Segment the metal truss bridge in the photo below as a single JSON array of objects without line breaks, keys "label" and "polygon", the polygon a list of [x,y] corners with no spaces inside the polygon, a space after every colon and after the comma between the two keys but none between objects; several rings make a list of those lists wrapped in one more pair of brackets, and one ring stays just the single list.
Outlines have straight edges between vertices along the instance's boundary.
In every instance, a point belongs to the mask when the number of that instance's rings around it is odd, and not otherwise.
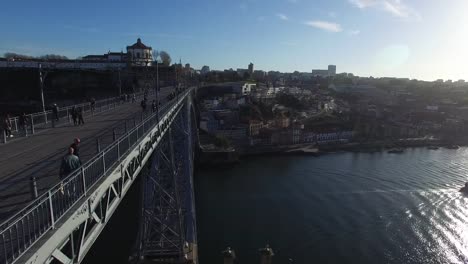
[{"label": "metal truss bridge", "polygon": [[[41,192],[38,197],[24,205],[0,225],[0,263],[81,263],[138,176],[142,177],[141,212],[139,219],[139,230],[131,259],[135,263],[198,263],[193,174],[194,147],[197,143],[195,116],[191,100],[197,88],[178,89],[156,112],[144,116],[129,129],[125,120],[125,129],[120,134],[113,131],[113,140],[106,146],[98,150],[77,170],[73,172],[61,182],[56,181]],[[0,147],[7,148],[9,144],[21,144],[12,142]],[[39,138],[40,134],[32,136]]]}]

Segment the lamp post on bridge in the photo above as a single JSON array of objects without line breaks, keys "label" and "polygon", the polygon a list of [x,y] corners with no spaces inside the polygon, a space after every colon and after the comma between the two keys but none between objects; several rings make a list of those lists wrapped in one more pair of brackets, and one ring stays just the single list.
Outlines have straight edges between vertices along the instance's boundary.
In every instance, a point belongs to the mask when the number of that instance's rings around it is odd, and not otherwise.
[{"label": "lamp post on bridge", "polygon": [[263,248],[259,249],[260,255],[260,264],[271,264],[272,262],[273,256],[274,258],[274,253],[271,247],[267,244],[265,248]]},{"label": "lamp post on bridge", "polygon": [[119,66],[118,73],[119,89],[119,96],[123,95],[122,94],[122,89],[121,74],[121,70]]},{"label": "lamp post on bridge", "polygon": [[154,61],[156,64],[156,97],[157,111],[159,117],[160,96],[159,78],[159,54],[161,54],[157,51],[154,51],[153,53],[153,57]]},{"label": "lamp post on bridge", "polygon": [[235,258],[236,260],[236,255],[234,250],[233,250],[229,247],[227,247],[226,250],[222,251],[223,257],[223,264],[234,264]]},{"label": "lamp post on bridge", "polygon": [[43,73],[42,68],[42,63],[39,63],[39,71],[40,89],[41,94],[42,110],[44,114],[45,122],[46,124],[47,122],[47,116],[45,108],[44,91],[44,80],[47,74],[47,72]]}]

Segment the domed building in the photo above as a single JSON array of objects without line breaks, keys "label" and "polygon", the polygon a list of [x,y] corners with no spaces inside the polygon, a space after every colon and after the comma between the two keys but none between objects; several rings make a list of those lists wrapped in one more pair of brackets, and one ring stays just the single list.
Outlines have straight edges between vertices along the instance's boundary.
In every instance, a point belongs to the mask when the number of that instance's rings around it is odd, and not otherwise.
[{"label": "domed building", "polygon": [[128,59],[131,66],[151,66],[153,59],[152,52],[152,48],[143,44],[140,38],[138,38],[136,43],[130,46],[127,46],[127,59]]}]

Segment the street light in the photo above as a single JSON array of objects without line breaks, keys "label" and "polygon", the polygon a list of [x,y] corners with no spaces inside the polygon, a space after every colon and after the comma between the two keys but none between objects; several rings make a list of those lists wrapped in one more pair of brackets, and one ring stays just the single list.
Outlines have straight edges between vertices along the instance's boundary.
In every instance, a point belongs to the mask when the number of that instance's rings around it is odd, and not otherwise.
[{"label": "street light", "polygon": [[47,116],[45,108],[44,93],[44,80],[47,74],[47,72],[44,73],[44,76],[42,70],[42,65],[43,64],[39,63],[39,72],[40,88],[41,96],[42,106],[42,110],[44,114],[45,122],[46,124],[47,122]]},{"label": "street light", "polygon": [[160,97],[159,79],[159,63],[158,59],[159,57],[159,53],[158,51],[154,51],[153,54],[153,59],[155,60],[156,64],[156,95],[157,103],[158,115],[159,117],[159,113]]},{"label": "street light", "polygon": [[119,66],[118,71],[119,87],[119,95],[120,97],[122,93],[122,89],[121,74],[121,69]]}]

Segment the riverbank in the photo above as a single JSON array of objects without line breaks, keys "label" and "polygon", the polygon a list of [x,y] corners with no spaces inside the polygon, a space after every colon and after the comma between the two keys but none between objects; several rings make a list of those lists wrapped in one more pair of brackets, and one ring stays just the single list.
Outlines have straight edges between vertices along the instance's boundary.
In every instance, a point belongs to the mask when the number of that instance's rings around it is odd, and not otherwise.
[{"label": "riverbank", "polygon": [[339,152],[348,152],[371,153],[380,152],[398,149],[398,152],[403,152],[405,148],[424,147],[454,147],[467,145],[468,141],[463,140],[455,141],[451,141],[429,138],[416,138],[412,139],[386,140],[377,140],[361,142],[353,142],[341,144],[324,144],[320,145],[307,143],[307,144],[282,145],[276,146],[258,146],[226,151],[209,151],[200,153],[203,158],[200,159],[202,165],[228,165],[238,163],[243,158],[254,156],[277,156],[298,155],[317,156]]},{"label": "riverbank", "polygon": [[354,142],[342,144],[324,144],[320,145],[310,144],[303,144],[279,146],[272,146],[254,147],[246,149],[238,154],[242,157],[262,155],[306,155],[317,156],[329,153],[339,152],[343,151],[368,153],[385,151],[396,148],[400,149],[418,147],[443,147],[457,145],[467,145],[466,141],[449,142],[437,139],[419,138],[413,139],[387,140],[379,140],[360,142]]}]

